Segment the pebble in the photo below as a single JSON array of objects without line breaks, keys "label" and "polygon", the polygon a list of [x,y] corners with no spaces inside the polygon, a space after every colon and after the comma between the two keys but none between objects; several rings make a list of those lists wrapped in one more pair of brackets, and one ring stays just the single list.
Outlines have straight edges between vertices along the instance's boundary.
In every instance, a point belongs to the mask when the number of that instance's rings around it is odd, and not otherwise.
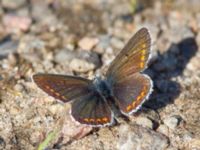
[{"label": "pebble", "polygon": [[169,32],[166,33],[169,34],[168,37],[172,43],[178,43],[182,41],[184,39],[191,38],[195,38],[195,35],[194,34],[189,27],[185,26],[180,27],[180,26],[176,27],[172,27]]},{"label": "pebble", "polygon": [[19,92],[23,92],[25,90],[23,85],[19,83],[15,85],[14,88],[15,90]]},{"label": "pebble", "polygon": [[89,62],[85,60],[74,58],[70,63],[69,65],[72,70],[78,72],[82,73],[90,71],[94,69],[95,69],[95,65],[94,64]]},{"label": "pebble", "polygon": [[98,44],[99,40],[98,38],[86,37],[82,38],[78,43],[78,45],[81,49],[86,50],[91,50],[94,46]]},{"label": "pebble", "polygon": [[83,137],[88,134],[88,133],[92,131],[92,127],[90,126],[86,126],[75,121],[68,112],[67,112],[65,116],[65,117],[62,130],[63,137],[65,137],[64,140],[69,139],[69,136],[71,139],[71,137],[75,139],[79,139]]},{"label": "pebble", "polygon": [[119,129],[119,139],[118,143],[117,148],[121,150],[137,150],[143,148],[141,149],[161,150],[167,148],[169,144],[168,139],[163,135],[150,129],[146,128],[136,125],[132,126],[126,125],[122,125]]},{"label": "pebble", "polygon": [[4,149],[6,145],[6,143],[2,137],[0,135],[0,149]]},{"label": "pebble", "polygon": [[106,48],[109,47],[110,43],[110,39],[112,38],[108,35],[101,35],[99,38],[99,42],[96,46],[93,51],[97,52],[99,54],[103,54],[104,53]]},{"label": "pebble", "polygon": [[147,128],[153,129],[153,122],[149,119],[145,117],[136,117],[136,122],[139,126],[140,125],[144,127],[149,127]]},{"label": "pebble", "polygon": [[63,112],[64,112],[64,108],[63,105],[62,105],[58,103],[55,104],[49,107],[50,112],[54,115],[59,113],[60,111],[60,113]]},{"label": "pebble", "polygon": [[180,119],[179,118],[175,116],[170,116],[172,117],[168,117],[163,120],[164,124],[170,128],[170,129],[175,130],[176,128],[179,124],[180,123]]},{"label": "pebble", "polygon": [[1,2],[3,7],[10,9],[15,9],[23,5],[24,3],[25,5],[26,0],[2,0],[2,2]]},{"label": "pebble", "polygon": [[169,133],[169,129],[166,125],[162,124],[157,128],[157,131],[167,136],[168,136]]},{"label": "pebble", "polygon": [[101,66],[101,62],[100,58],[98,54],[94,52],[91,52],[80,50],[77,52],[75,57],[79,59],[84,60],[95,65],[97,67]]},{"label": "pebble", "polygon": [[0,58],[3,57],[9,56],[7,55],[14,52],[16,52],[18,47],[19,43],[18,41],[14,41],[9,39],[5,39],[5,41],[0,41]]},{"label": "pebble", "polygon": [[75,55],[74,52],[66,49],[61,49],[63,50],[59,50],[56,54],[55,57],[55,61],[58,63],[66,63],[64,62],[68,63],[73,59]]},{"label": "pebble", "polygon": [[125,45],[124,42],[117,38],[113,37],[112,37],[110,42],[111,42],[112,47],[116,48],[117,49],[121,50],[124,46]]},{"label": "pebble", "polygon": [[46,71],[48,71],[54,67],[53,62],[48,60],[49,59],[47,59],[42,62],[42,63]]},{"label": "pebble", "polygon": [[3,16],[3,24],[5,25],[7,32],[11,33],[14,32],[23,31],[27,31],[29,29],[32,22],[31,18],[23,16],[19,16],[11,14],[7,14]]}]

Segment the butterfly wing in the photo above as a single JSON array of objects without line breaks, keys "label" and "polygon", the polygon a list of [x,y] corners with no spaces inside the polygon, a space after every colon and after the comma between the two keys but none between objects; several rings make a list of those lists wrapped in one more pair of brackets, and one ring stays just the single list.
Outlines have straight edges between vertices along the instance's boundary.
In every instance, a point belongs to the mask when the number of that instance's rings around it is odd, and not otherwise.
[{"label": "butterfly wing", "polygon": [[130,114],[136,111],[141,106],[145,99],[147,99],[149,95],[152,91],[152,82],[150,78],[146,75],[138,74],[140,73],[136,73],[132,75],[125,78],[124,79],[114,83],[113,85],[113,89],[114,97],[120,109],[123,114]]},{"label": "butterfly wing", "polygon": [[113,121],[113,116],[111,111],[109,107],[102,97],[101,96],[96,90],[91,80],[88,80],[83,78],[71,76],[58,75],[48,74],[37,74],[33,76],[33,79],[38,86],[44,91],[50,95],[64,102],[74,101],[72,103],[71,114],[74,119],[79,122],[83,124],[91,125],[96,126],[110,125]]},{"label": "butterfly wing", "polygon": [[83,97],[79,98],[77,98],[72,104],[71,114],[75,119],[75,120],[83,124],[95,126],[102,126],[111,125],[113,122],[113,114],[110,109],[110,108],[107,103],[106,103],[98,92],[94,91]]},{"label": "butterfly wing", "polygon": [[151,41],[150,34],[146,28],[142,28],[133,36],[111,64],[106,75],[107,77],[108,82],[111,86],[113,94],[115,98],[116,102],[121,110],[124,114],[129,114],[137,110],[139,107],[149,95],[151,93],[152,89],[152,82],[150,78],[146,75],[143,75],[138,72],[140,72],[144,70],[147,64],[148,58],[149,60]]},{"label": "butterfly wing", "polygon": [[72,100],[77,97],[90,93],[90,88],[92,84],[92,82],[91,81],[80,77],[68,76],[63,75],[45,74],[37,74],[32,76],[34,81],[40,88],[51,96],[64,102],[67,102]]},{"label": "butterfly wing", "polygon": [[149,58],[151,42],[150,34],[146,28],[142,28],[131,38],[122,50],[116,57],[111,64],[106,74],[107,78],[111,78],[114,80],[118,80],[126,76],[132,75],[134,73],[144,70],[146,66],[147,62]]}]

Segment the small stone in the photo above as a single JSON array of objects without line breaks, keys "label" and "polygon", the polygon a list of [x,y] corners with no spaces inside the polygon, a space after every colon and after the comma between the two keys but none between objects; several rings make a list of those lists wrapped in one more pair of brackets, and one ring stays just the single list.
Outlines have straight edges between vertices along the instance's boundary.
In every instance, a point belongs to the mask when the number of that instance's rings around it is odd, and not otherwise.
[{"label": "small stone", "polygon": [[151,129],[153,129],[153,124],[151,120],[145,117],[138,117],[136,118],[136,122],[139,126],[140,125],[144,127],[147,127]]},{"label": "small stone", "polygon": [[82,73],[90,71],[94,69],[95,69],[95,65],[93,63],[89,63],[88,61],[75,58],[75,59],[72,60],[69,65],[72,70],[78,72],[82,72]]},{"label": "small stone", "polygon": [[86,37],[82,38],[78,43],[79,47],[83,49],[84,50],[90,50],[96,45],[98,45],[96,44],[100,41],[96,38]]},{"label": "small stone", "polygon": [[67,62],[65,63],[69,63],[75,56],[75,53],[72,51],[65,49],[61,49],[63,50],[59,50],[56,54],[55,57],[55,61],[58,63],[62,63],[60,64]]},{"label": "small stone", "polygon": [[63,105],[62,105],[58,103],[56,104],[55,104],[49,107],[50,112],[55,115],[56,114],[58,114],[60,112],[64,112],[64,108]]},{"label": "small stone", "polygon": [[189,147],[193,150],[199,150],[200,146],[200,142],[199,138],[196,138],[192,139],[189,143]]},{"label": "small stone", "polygon": [[112,38],[111,39],[111,45],[115,48],[119,49],[120,51],[124,46],[124,42],[123,42],[119,39],[114,37]]},{"label": "small stone", "polygon": [[1,2],[3,7],[11,9],[15,9],[23,5],[24,3],[25,5],[26,0],[2,0],[2,2]]},{"label": "small stone", "polygon": [[31,18],[23,16],[19,16],[11,14],[7,14],[3,16],[3,23],[6,28],[6,29],[9,33],[11,32],[26,31],[29,29],[32,22]]},{"label": "small stone", "polygon": [[42,61],[44,62],[42,63],[45,68],[46,71],[47,69],[47,71],[53,68],[53,62],[46,59],[47,60]]},{"label": "small stone", "polygon": [[118,143],[117,148],[121,150],[137,150],[142,148],[143,149],[150,149],[154,150],[159,149],[166,149],[168,146],[169,145],[168,140],[165,136],[150,129],[146,128],[136,125],[132,126],[126,125],[121,125],[119,129],[119,139]]},{"label": "small stone", "polygon": [[15,85],[14,88],[15,90],[19,92],[23,92],[25,90],[23,85],[19,83]]},{"label": "small stone", "polygon": [[0,135],[0,149],[4,149],[6,145],[6,143],[2,137]]},{"label": "small stone", "polygon": [[20,113],[20,108],[16,107],[12,107],[10,110],[10,114],[12,115],[16,115]]},{"label": "small stone", "polygon": [[164,124],[168,126],[169,128],[173,130],[177,128],[176,127],[179,125],[179,121],[180,122],[178,117],[174,116],[173,116],[166,118],[163,120]]},{"label": "small stone", "polygon": [[43,140],[45,138],[42,132],[36,131],[31,134],[30,135],[30,141],[33,143],[40,143],[43,137]]},{"label": "small stone", "polygon": [[100,58],[97,53],[93,52],[83,51],[84,50],[79,50],[76,54],[76,58],[83,60],[84,60],[95,65],[96,67],[100,67],[101,66],[101,62]]},{"label": "small stone", "polygon": [[66,113],[65,117],[63,118],[66,118],[62,121],[64,121],[62,131],[63,137],[66,137],[63,139],[69,139],[69,136],[71,139],[71,137],[75,139],[79,139],[83,137],[88,134],[88,133],[92,131],[92,127],[91,126],[87,126],[79,123],[80,122],[75,121],[70,114],[71,113]]},{"label": "small stone", "polygon": [[109,35],[103,35],[99,37],[99,42],[96,46],[93,51],[94,51],[100,54],[103,54],[106,48],[109,47],[110,42],[110,38],[111,39]]},{"label": "small stone", "polygon": [[0,57],[5,57],[9,54],[14,52],[17,51],[17,50],[19,43],[18,41],[14,41],[9,38],[8,39],[6,38],[2,40],[5,42],[2,42],[1,40],[0,49]]},{"label": "small stone", "polygon": [[168,136],[169,132],[169,129],[166,125],[162,124],[158,127],[157,131],[167,136]]},{"label": "small stone", "polygon": [[167,34],[169,34],[168,37],[170,40],[171,41],[174,43],[178,43],[182,41],[181,40],[189,38],[195,38],[195,35],[194,34],[189,27],[185,26],[182,27],[178,26],[176,27],[172,27]]}]

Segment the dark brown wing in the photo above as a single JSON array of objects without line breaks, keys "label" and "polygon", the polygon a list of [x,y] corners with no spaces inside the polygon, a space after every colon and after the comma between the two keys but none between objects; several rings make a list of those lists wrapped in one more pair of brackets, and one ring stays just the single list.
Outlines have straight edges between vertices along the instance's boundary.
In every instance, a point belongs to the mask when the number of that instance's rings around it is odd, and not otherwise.
[{"label": "dark brown wing", "polygon": [[92,81],[80,77],[68,76],[63,75],[45,74],[37,74],[32,76],[34,81],[40,88],[51,96],[52,96],[64,102],[67,102],[73,100],[73,99],[86,94],[90,93],[91,91],[90,89],[92,85]]},{"label": "dark brown wing", "polygon": [[124,114],[129,114],[137,110],[141,105],[148,97],[152,90],[152,82],[150,78],[146,75],[140,74],[140,72],[144,70],[147,64],[149,58],[150,52],[151,40],[150,35],[147,29],[146,28],[142,28],[133,36],[122,50],[117,56],[110,66],[106,75],[108,82],[111,86],[114,98],[120,109]]},{"label": "dark brown wing", "polygon": [[151,94],[152,90],[152,82],[150,78],[146,75],[138,74],[140,73],[136,73],[126,78],[124,78],[118,82],[115,82],[113,85],[113,94],[118,105],[123,114],[130,114],[136,111],[147,98],[148,98],[149,94]]},{"label": "dark brown wing", "polygon": [[111,64],[106,74],[107,78],[111,78],[114,80],[118,80],[125,77],[133,74],[134,73],[139,72],[145,69],[150,52],[151,40],[150,35],[147,29],[146,28],[142,28],[131,38],[122,50],[116,57],[114,60]]},{"label": "dark brown wing", "polygon": [[79,97],[80,98],[75,99],[72,104],[71,114],[75,120],[82,124],[90,125],[99,127],[100,126],[112,125],[113,121],[114,118],[110,108],[107,103],[106,103],[98,92],[93,91],[87,95]]},{"label": "dark brown wing", "polygon": [[56,75],[50,74],[37,74],[33,76],[33,79],[38,86],[44,91],[50,95],[64,102],[67,102],[73,100],[72,104],[71,113],[72,117],[77,121],[82,124],[90,125],[95,126],[103,126],[112,124],[114,118],[110,109],[106,102],[105,102],[101,96],[96,90],[91,81],[83,78],[71,76]]}]

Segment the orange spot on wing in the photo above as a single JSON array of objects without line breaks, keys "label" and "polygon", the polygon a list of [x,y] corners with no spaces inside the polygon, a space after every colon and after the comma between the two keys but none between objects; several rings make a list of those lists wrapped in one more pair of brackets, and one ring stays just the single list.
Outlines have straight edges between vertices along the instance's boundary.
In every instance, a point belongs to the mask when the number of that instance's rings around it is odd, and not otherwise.
[{"label": "orange spot on wing", "polygon": [[89,119],[89,122],[94,122],[96,120],[92,119]]},{"label": "orange spot on wing", "polygon": [[98,118],[97,120],[96,118],[96,122],[101,122],[101,119]]},{"label": "orange spot on wing", "polygon": [[145,55],[146,51],[144,50],[141,51],[142,55]]},{"label": "orange spot on wing", "polygon": [[136,103],[135,101],[132,103],[132,107],[135,108]]},{"label": "orange spot on wing", "polygon": [[132,107],[130,106],[132,105],[128,105],[126,109],[128,111],[130,111]]},{"label": "orange spot on wing", "polygon": [[141,93],[142,98],[145,94],[144,90],[142,93],[141,91]]},{"label": "orange spot on wing", "polygon": [[139,101],[141,98],[140,94],[139,96],[138,96],[136,101]]},{"label": "orange spot on wing", "polygon": [[50,90],[53,94],[55,92],[54,89],[50,89]]},{"label": "orange spot on wing", "polygon": [[143,68],[144,67],[144,63],[142,63],[144,62],[140,63],[140,68]]},{"label": "orange spot on wing", "polygon": [[143,56],[145,55],[141,56],[141,61],[144,61],[145,60],[145,56]]},{"label": "orange spot on wing", "polygon": [[50,89],[50,87],[49,86],[45,86],[46,89]]},{"label": "orange spot on wing", "polygon": [[60,96],[60,93],[56,92],[55,94],[56,96]]},{"label": "orange spot on wing", "polygon": [[84,119],[85,122],[89,122],[89,119],[87,118]]},{"label": "orange spot on wing", "polygon": [[108,120],[109,119],[105,117],[103,118],[102,119],[103,122],[107,122]]},{"label": "orange spot on wing", "polygon": [[145,48],[146,46],[146,44],[142,44],[142,48]]},{"label": "orange spot on wing", "polygon": [[63,99],[66,99],[66,97],[64,96],[60,97]]}]

